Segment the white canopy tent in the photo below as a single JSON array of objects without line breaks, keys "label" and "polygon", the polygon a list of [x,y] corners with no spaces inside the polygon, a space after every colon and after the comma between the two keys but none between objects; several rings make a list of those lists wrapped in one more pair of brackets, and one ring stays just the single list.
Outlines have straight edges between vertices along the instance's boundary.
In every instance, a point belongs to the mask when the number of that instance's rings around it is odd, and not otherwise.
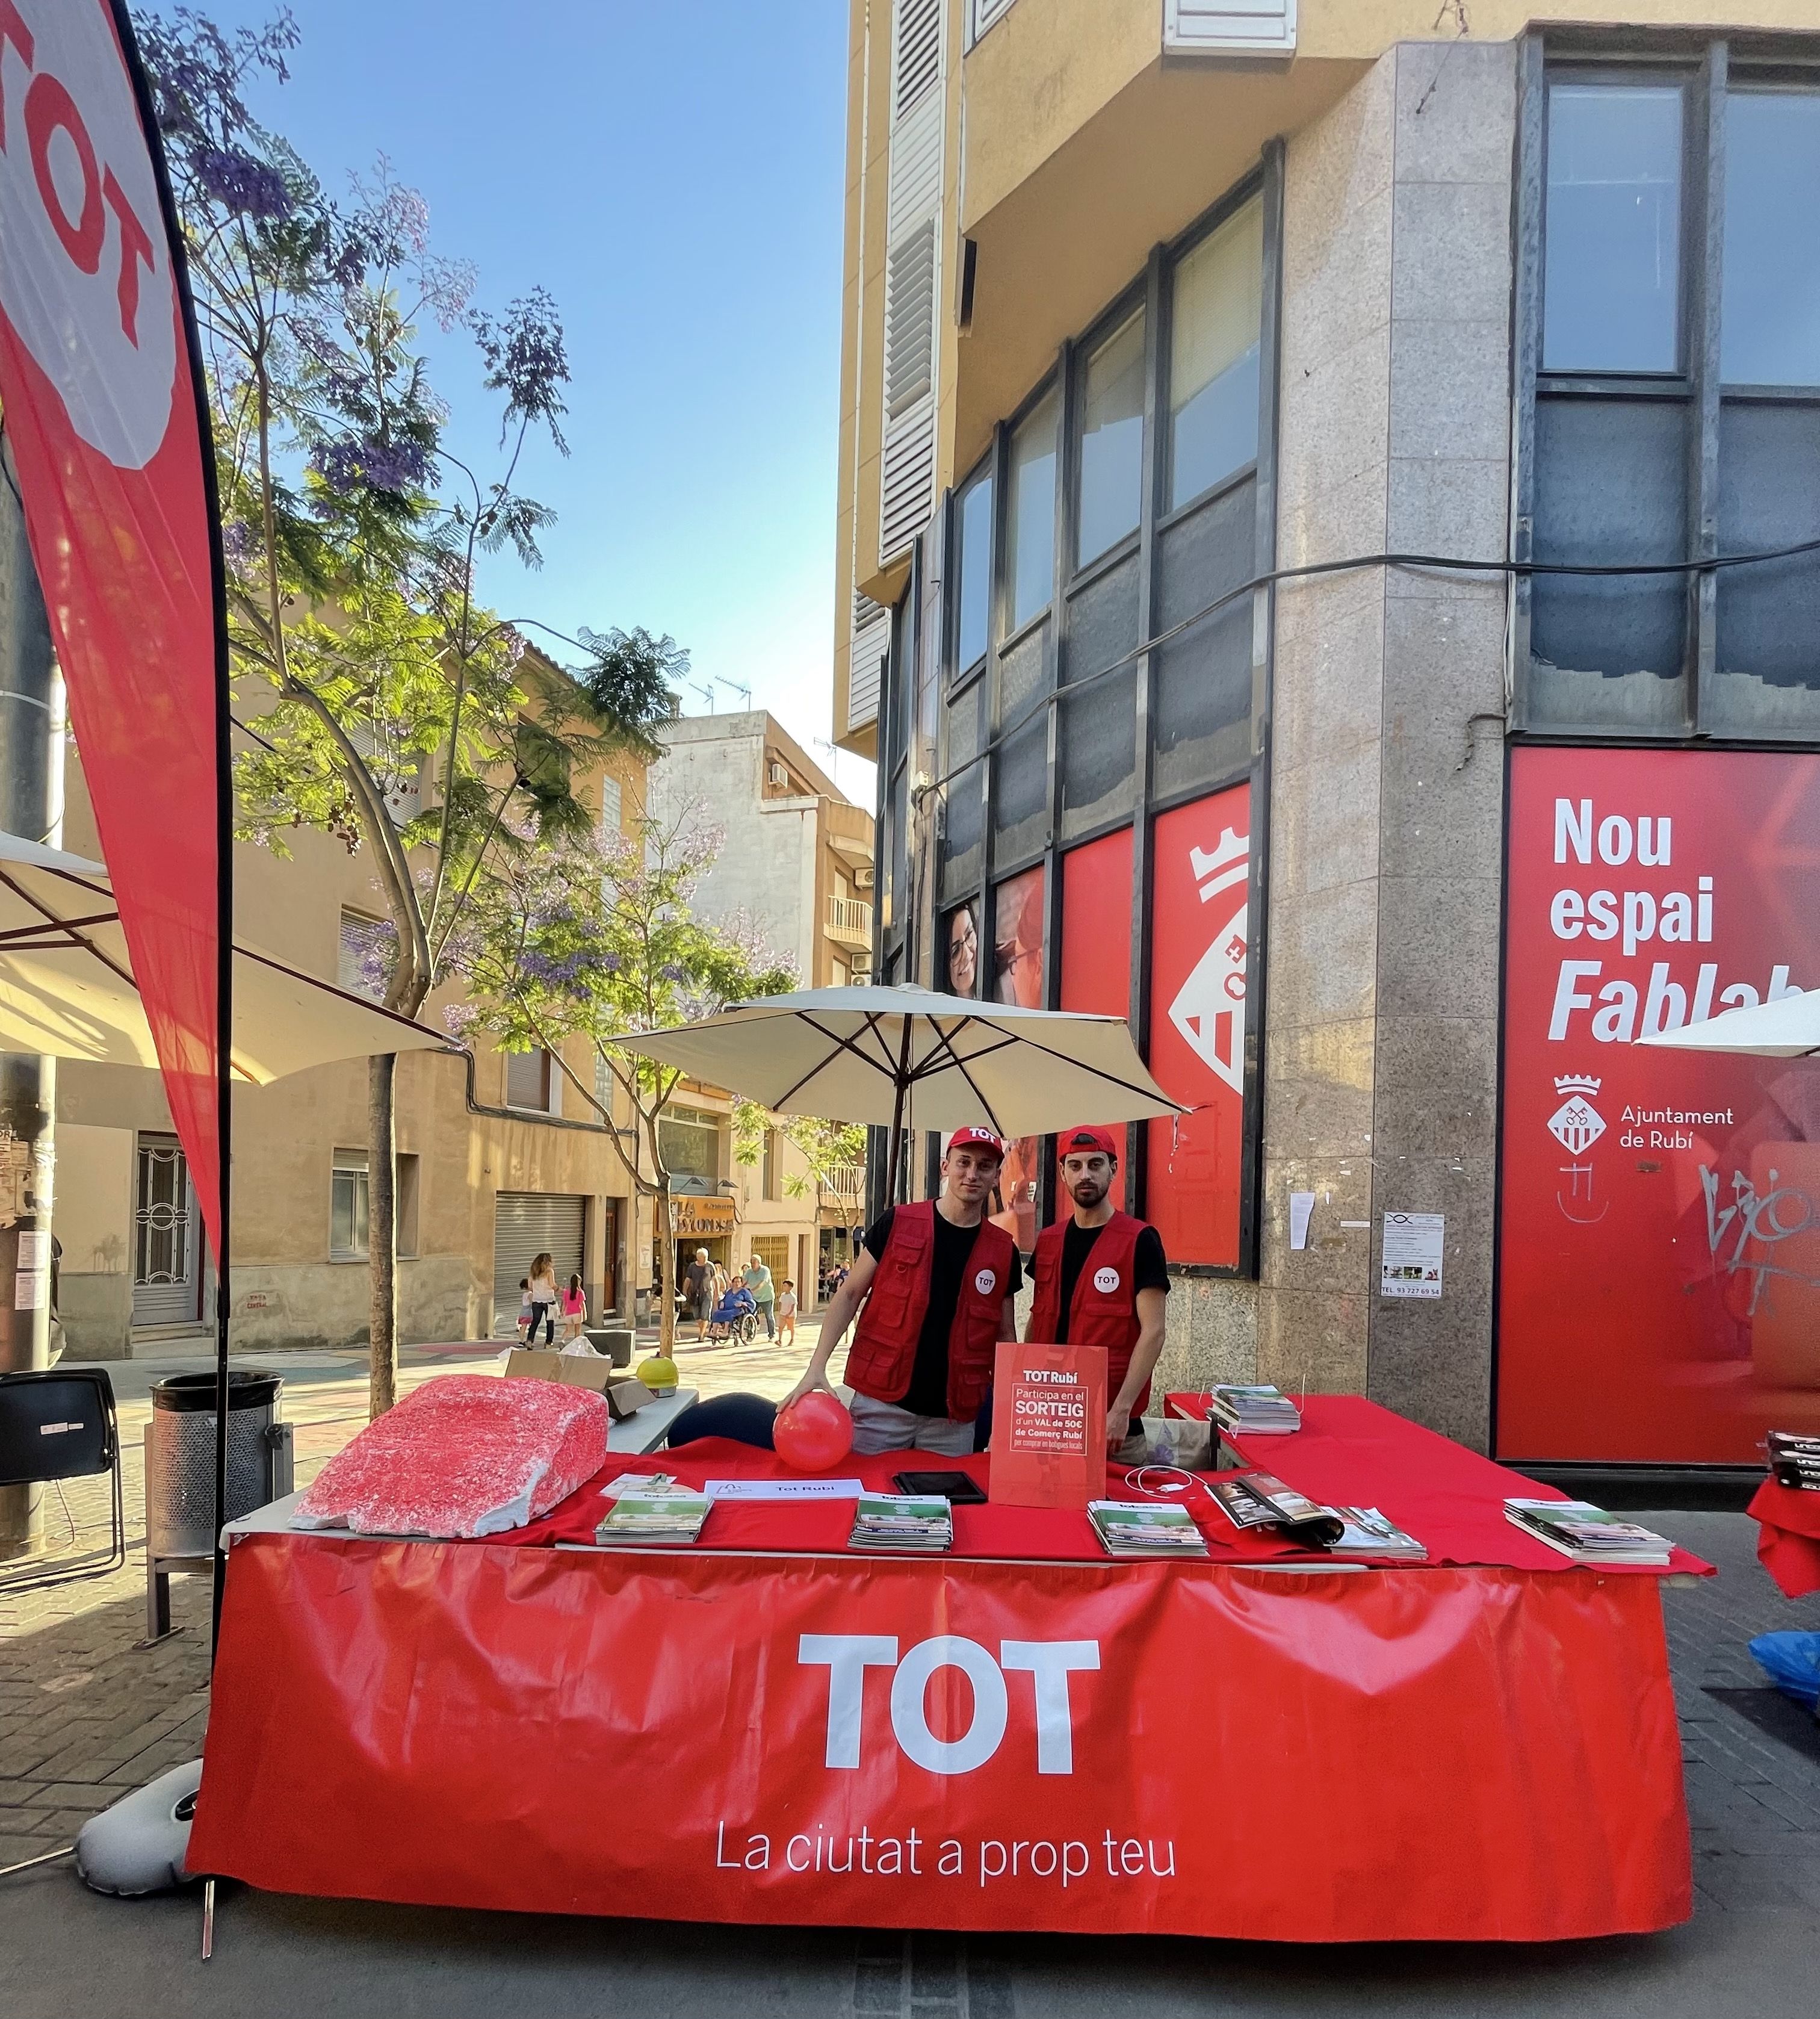
[{"label": "white canopy tent", "polygon": [[[16,836],[0,833],[0,1050],[155,1068],[158,1062],[104,865]],[[447,1037],[294,967],[244,940],[236,938],[233,979],[233,1064],[237,1077],[259,1085],[317,1065],[378,1053],[456,1049]]]},{"label": "white canopy tent", "polygon": [[1760,1004],[1730,1010],[1698,1023],[1643,1037],[1637,1043],[1663,1048],[1733,1053],[1792,1059],[1820,1053],[1820,990],[1796,992]]}]

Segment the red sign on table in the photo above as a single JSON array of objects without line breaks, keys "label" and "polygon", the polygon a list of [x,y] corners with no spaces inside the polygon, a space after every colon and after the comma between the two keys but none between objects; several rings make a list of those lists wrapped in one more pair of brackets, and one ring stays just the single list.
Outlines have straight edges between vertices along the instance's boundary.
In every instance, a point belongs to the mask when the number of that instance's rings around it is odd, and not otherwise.
[{"label": "red sign on table", "polygon": [[1105,1494],[1107,1356],[1102,1348],[1007,1342],[997,1347],[991,1449],[990,1496],[993,1501],[1015,1506],[1080,1508]]},{"label": "red sign on table", "polygon": [[1518,1459],[1758,1463],[1769,1427],[1820,1433],[1820,1064],[1639,1046],[1639,1037],[1820,984],[1820,759],[1807,754],[1530,748],[1512,753],[1507,885],[1497,1439],[1500,1454]]}]

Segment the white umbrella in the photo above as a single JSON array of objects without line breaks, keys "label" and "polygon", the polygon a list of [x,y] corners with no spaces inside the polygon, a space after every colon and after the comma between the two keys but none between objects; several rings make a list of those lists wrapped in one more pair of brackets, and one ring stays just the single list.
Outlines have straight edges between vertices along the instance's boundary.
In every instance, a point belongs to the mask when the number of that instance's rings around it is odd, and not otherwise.
[{"label": "white umbrella", "polygon": [[1637,1041],[1639,1044],[1665,1048],[1790,1058],[1820,1053],[1820,991],[1795,992],[1759,1005],[1735,1008],[1699,1022],[1643,1037]]},{"label": "white umbrella", "polygon": [[914,1126],[945,1132],[971,1125],[1009,1137],[1055,1133],[1073,1124],[1129,1122],[1188,1112],[1158,1086],[1138,1055],[1125,1020],[975,1001],[911,988],[848,987],[798,991],[741,1005],[694,1024],[624,1038],[627,1047],[754,1101],[776,1113],[889,1125],[893,1131],[889,1195],[895,1193],[896,1144],[907,1110]]},{"label": "white umbrella", "polygon": [[[158,1062],[104,865],[18,837],[0,833],[0,1050],[155,1068]],[[319,1064],[376,1053],[454,1049],[448,1038],[306,973],[237,937],[233,974],[233,1063],[237,1075],[258,1084]]]}]

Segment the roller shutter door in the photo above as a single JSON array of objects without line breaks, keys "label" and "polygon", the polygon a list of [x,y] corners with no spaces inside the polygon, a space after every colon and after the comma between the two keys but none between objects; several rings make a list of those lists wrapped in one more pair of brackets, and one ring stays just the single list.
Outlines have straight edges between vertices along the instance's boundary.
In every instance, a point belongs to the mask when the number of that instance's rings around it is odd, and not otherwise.
[{"label": "roller shutter door", "polygon": [[494,1333],[510,1334],[515,1330],[521,1298],[519,1281],[528,1275],[533,1257],[546,1250],[552,1254],[559,1286],[582,1267],[586,1200],[584,1196],[503,1192],[497,1194],[494,1251]]}]

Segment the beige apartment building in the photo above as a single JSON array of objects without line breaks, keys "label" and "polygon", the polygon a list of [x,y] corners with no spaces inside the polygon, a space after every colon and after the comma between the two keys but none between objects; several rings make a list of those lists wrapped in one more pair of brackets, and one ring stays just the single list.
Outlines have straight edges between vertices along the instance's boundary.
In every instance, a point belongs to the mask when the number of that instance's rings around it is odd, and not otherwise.
[{"label": "beige apartment building", "polygon": [[[400,1338],[403,1343],[484,1339],[515,1329],[520,1278],[536,1251],[550,1249],[559,1274],[582,1274],[591,1316],[642,1310],[649,1296],[649,1220],[600,1124],[545,1053],[504,1054],[477,1036],[472,1053],[401,1054],[397,1070]],[[58,1062],[53,1230],[60,1249],[58,1306],[71,1357],[111,1360],[161,1350],[203,1328],[214,1297],[210,1260],[158,1074],[147,1069]],[[234,1091],[231,1176],[234,1212],[231,1326],[239,1347],[364,1343],[367,1329],[366,1064],[354,1060]],[[236,911],[240,936],[309,973],[360,992],[361,955],[384,911],[367,857],[320,834],[290,835],[290,860],[245,843],[235,850]],[[644,802],[644,767],[635,759],[618,758],[577,789],[610,827],[634,818]],[[98,859],[100,854],[85,786],[71,756],[63,846]],[[595,1078],[587,1046],[572,1042],[567,1062],[588,1085]],[[434,1027],[458,994],[432,995],[420,1020]]]},{"label": "beige apartment building", "polygon": [[[1820,1216],[1811,1068],[1739,1060],[1699,1067],[1637,1038],[1820,980],[1811,835],[1820,829],[1820,17],[1811,0],[853,0],[851,11],[834,690],[836,738],[879,763],[877,977],[1127,1017],[1156,1075],[1191,1112],[1126,1133],[1125,1200],[1160,1227],[1174,1270],[1165,1385],[1257,1378],[1364,1393],[1467,1442],[1529,1463],[1753,1465],[1766,1427],[1820,1427],[1820,1277],[1783,1231]],[[1057,1211],[1052,1143],[1015,1147],[1024,1239]],[[1762,1200],[1803,1201],[1771,1227]]]},{"label": "beige apartment building", "polygon": [[[801,745],[766,711],[675,718],[657,731],[664,753],[649,773],[649,807],[664,821],[707,824],[725,831],[725,846],[695,894],[698,914],[754,932],[773,955],[794,965],[801,987],[844,986],[870,980],[873,940],[873,816],[851,803]],[[676,1249],[684,1261],[700,1245],[723,1263],[761,1255],[776,1280],[791,1276],[805,1310],[816,1304],[824,1269],[834,1259],[848,1260],[863,1209],[863,1170],[857,1165],[813,1179],[798,1150],[775,1131],[766,1133],[752,1162],[741,1162],[734,1151],[731,1101],[712,1089],[680,1090],[663,1125],[666,1160],[682,1198]]]}]

